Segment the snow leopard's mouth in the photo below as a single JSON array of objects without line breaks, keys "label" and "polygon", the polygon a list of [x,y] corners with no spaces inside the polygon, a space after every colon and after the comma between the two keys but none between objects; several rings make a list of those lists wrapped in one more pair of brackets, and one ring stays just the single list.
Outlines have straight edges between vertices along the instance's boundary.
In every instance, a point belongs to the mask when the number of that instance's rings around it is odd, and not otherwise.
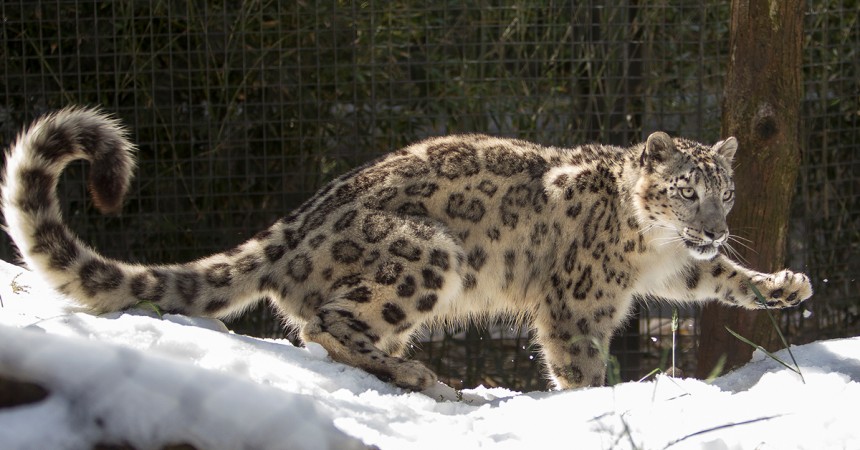
[{"label": "snow leopard's mouth", "polygon": [[717,255],[719,251],[719,244],[715,243],[703,244],[684,239],[685,246],[690,250],[692,256],[697,259],[711,259]]}]

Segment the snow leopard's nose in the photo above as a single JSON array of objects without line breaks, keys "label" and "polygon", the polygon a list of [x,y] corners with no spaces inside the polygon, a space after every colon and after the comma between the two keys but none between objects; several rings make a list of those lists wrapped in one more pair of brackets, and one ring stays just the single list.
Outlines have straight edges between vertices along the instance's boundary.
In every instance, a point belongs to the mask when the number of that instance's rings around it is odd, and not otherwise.
[{"label": "snow leopard's nose", "polygon": [[712,230],[704,229],[703,233],[707,239],[708,239],[712,242],[714,246],[719,246],[727,240],[728,236],[728,230]]}]

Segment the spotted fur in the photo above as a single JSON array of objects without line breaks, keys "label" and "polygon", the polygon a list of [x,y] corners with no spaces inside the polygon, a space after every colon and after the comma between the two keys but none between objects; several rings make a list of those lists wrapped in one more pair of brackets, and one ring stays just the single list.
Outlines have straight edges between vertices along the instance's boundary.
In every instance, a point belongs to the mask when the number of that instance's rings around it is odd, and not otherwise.
[{"label": "spotted fur", "polygon": [[91,162],[90,189],[98,208],[109,213],[119,208],[135,166],[133,149],[118,122],[93,109],[66,109],[40,119],[22,133],[8,153],[1,193],[7,229],[27,265],[40,273],[58,290],[97,311],[122,310],[145,300],[168,312],[221,317],[237,315],[264,297],[306,340],[321,344],[335,360],[354,365],[406,389],[424,389],[436,381],[435,375],[420,363],[401,358],[411,336],[422,327],[507,315],[532,324],[550,378],[558,389],[603,384],[606,366],[599,355],[638,297],[663,298],[681,302],[718,301],[747,308],[759,308],[748,282],[766,295],[768,308],[796,305],[813,294],[807,276],[786,271],[766,275],[743,267],[717,252],[729,237],[725,217],[734,202],[731,163],[737,145],[733,137],[709,146],[655,132],[644,143],[625,148],[598,145],[558,148],[481,135],[463,135],[429,139],[377,159],[334,180],[292,213],[235,248],[184,264],[144,266],[106,258],[79,240],[64,224],[55,192],[60,173],[72,160],[85,159]]}]

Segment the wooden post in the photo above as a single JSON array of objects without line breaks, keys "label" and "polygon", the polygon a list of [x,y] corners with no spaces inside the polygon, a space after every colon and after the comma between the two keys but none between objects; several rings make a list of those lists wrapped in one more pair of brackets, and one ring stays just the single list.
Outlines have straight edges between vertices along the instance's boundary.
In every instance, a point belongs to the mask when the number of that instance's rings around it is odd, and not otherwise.
[{"label": "wooden post", "polygon": [[[772,272],[783,268],[790,206],[800,161],[800,108],[802,97],[802,48],[804,0],[731,0],[730,53],[722,107],[722,136],[734,136],[740,141],[735,163],[736,203],[728,218],[731,234],[750,241],[735,242],[733,246],[749,266],[757,271]],[[697,374],[700,378],[708,375],[722,355],[726,356],[726,370],[749,361],[753,349],[725,331],[726,326],[766,348],[773,348],[778,339],[766,314],[708,304],[702,312]]]}]

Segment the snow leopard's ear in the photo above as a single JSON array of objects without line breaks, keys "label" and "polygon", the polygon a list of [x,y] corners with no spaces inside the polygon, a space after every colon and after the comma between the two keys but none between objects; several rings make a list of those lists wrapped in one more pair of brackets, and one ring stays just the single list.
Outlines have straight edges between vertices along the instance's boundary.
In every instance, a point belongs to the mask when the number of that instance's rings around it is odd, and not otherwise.
[{"label": "snow leopard's ear", "polygon": [[640,160],[642,166],[652,170],[654,165],[667,162],[675,156],[678,151],[671,137],[664,132],[658,132],[651,133],[647,139]]},{"label": "snow leopard's ear", "polygon": [[736,138],[732,137],[728,137],[727,139],[717,142],[713,147],[713,152],[722,157],[730,163],[732,162],[736,152],[738,145]]}]

